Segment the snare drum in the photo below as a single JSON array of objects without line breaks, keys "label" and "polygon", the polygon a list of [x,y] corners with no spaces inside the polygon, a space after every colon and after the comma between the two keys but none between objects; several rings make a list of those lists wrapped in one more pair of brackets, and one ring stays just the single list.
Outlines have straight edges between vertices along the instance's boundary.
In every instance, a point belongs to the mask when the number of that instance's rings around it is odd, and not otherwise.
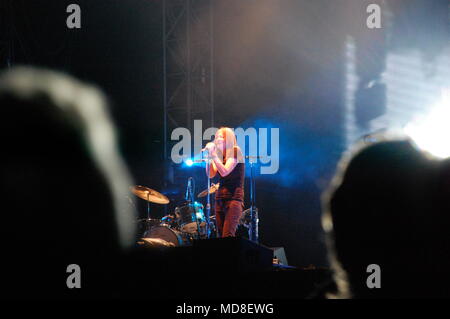
[{"label": "snare drum", "polygon": [[184,206],[178,207],[175,210],[176,217],[181,231],[191,234],[197,232],[197,221],[202,229],[206,224],[206,219],[203,210],[203,204],[196,202],[192,203],[194,204],[189,204]]}]

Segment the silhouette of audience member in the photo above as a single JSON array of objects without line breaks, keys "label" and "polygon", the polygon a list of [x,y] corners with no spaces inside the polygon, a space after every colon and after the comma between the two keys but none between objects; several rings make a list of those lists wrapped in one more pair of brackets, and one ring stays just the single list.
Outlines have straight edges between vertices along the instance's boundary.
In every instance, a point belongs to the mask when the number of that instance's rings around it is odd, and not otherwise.
[{"label": "silhouette of audience member", "polygon": [[[407,138],[391,140],[388,136],[368,146],[358,145],[353,152],[342,159],[337,172],[328,191],[323,195],[324,211],[322,222],[327,236],[330,261],[333,271],[338,292],[328,298],[399,298],[450,297],[448,269],[450,265],[449,250],[450,244],[448,235],[450,202],[448,195],[450,184],[450,168],[449,161],[443,161],[432,157],[416,148],[413,142]],[[376,264],[380,269],[367,267]]]},{"label": "silhouette of audience member", "polygon": [[[98,297],[114,295],[115,271],[112,262],[122,251],[134,243],[134,212],[128,205],[125,197],[132,182],[117,149],[115,131],[107,110],[106,99],[100,91],[67,75],[51,71],[27,67],[16,67],[2,74],[0,78],[0,135],[2,139],[2,153],[0,166],[2,207],[0,236],[2,245],[2,287],[8,297],[30,298],[92,296]],[[66,272],[69,264],[76,264],[80,266],[82,276],[69,278],[74,271]],[[68,289],[67,278],[73,284],[80,278],[81,289]]]}]

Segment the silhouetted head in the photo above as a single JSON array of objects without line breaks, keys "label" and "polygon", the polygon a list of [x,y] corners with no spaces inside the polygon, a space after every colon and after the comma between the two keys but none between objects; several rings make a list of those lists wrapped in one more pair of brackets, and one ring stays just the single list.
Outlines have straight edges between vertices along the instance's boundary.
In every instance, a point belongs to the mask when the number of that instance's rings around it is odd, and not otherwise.
[{"label": "silhouetted head", "polygon": [[[448,201],[445,195],[448,191],[443,187],[445,162],[431,157],[416,148],[409,139],[402,140],[381,141],[365,147],[357,146],[355,150],[341,161],[336,175],[330,188],[323,198],[324,206],[323,226],[327,234],[331,261],[334,269],[340,297],[368,298],[373,297],[406,297],[439,296],[448,292],[448,288],[442,286],[449,276],[444,274],[449,262],[445,254],[449,246],[442,233],[444,225],[448,226],[449,210],[444,211]],[[375,272],[372,268],[368,270],[368,265],[379,265],[381,272],[381,288],[368,288],[367,283],[368,277]],[[373,277],[368,281],[375,282]]]},{"label": "silhouetted head", "polygon": [[[116,253],[134,242],[134,212],[128,208],[125,196],[132,181],[117,149],[114,127],[108,114],[105,98],[99,90],[66,75],[50,71],[24,67],[19,67],[5,73],[0,78],[0,135],[2,139],[2,155],[0,160],[2,220],[2,243],[12,255],[6,259],[12,267],[24,261],[30,251],[36,259],[28,259],[30,268],[34,263],[61,262],[80,263]],[[12,260],[15,255],[20,255],[20,259]]]}]

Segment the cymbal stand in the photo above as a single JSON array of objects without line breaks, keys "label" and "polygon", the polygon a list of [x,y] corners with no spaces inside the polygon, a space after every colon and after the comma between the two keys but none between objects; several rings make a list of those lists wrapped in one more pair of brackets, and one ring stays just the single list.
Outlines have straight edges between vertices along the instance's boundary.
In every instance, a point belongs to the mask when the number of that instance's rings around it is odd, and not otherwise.
[{"label": "cymbal stand", "polygon": [[200,223],[197,216],[197,212],[196,210],[194,197],[194,193],[195,185],[193,190],[192,185],[192,181],[194,181],[194,186],[196,181],[192,178],[194,177],[189,177],[188,180],[188,184],[187,188],[186,197],[185,198],[188,203],[187,205],[189,209],[191,214],[191,218],[195,218],[194,219],[197,225],[197,239],[200,239]]},{"label": "cymbal stand", "polygon": [[147,193],[147,224],[148,222],[147,227],[147,231],[150,231],[152,227],[150,221],[149,223],[150,219],[150,201],[149,199],[150,193]]},{"label": "cymbal stand", "polygon": [[[206,162],[207,176],[207,195],[206,214],[206,229],[205,227],[206,233],[206,237],[209,238],[210,236],[209,229],[210,231],[210,214],[211,210],[210,193],[211,178],[210,177],[210,160],[208,155],[208,158]],[[218,232],[217,227],[216,228],[216,232]]]}]

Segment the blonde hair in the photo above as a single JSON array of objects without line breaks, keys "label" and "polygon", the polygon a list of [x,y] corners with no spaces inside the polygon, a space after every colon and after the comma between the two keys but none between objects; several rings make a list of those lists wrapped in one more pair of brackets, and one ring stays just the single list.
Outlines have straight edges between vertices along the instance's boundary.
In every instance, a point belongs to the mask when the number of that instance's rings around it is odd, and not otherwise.
[{"label": "blonde hair", "polygon": [[237,159],[241,158],[240,157],[240,150],[238,146],[236,136],[234,132],[231,128],[227,127],[220,127],[217,131],[215,135],[215,140],[216,140],[220,132],[224,136],[225,146],[225,151],[223,154],[223,159],[225,162],[228,158],[233,157]]}]

